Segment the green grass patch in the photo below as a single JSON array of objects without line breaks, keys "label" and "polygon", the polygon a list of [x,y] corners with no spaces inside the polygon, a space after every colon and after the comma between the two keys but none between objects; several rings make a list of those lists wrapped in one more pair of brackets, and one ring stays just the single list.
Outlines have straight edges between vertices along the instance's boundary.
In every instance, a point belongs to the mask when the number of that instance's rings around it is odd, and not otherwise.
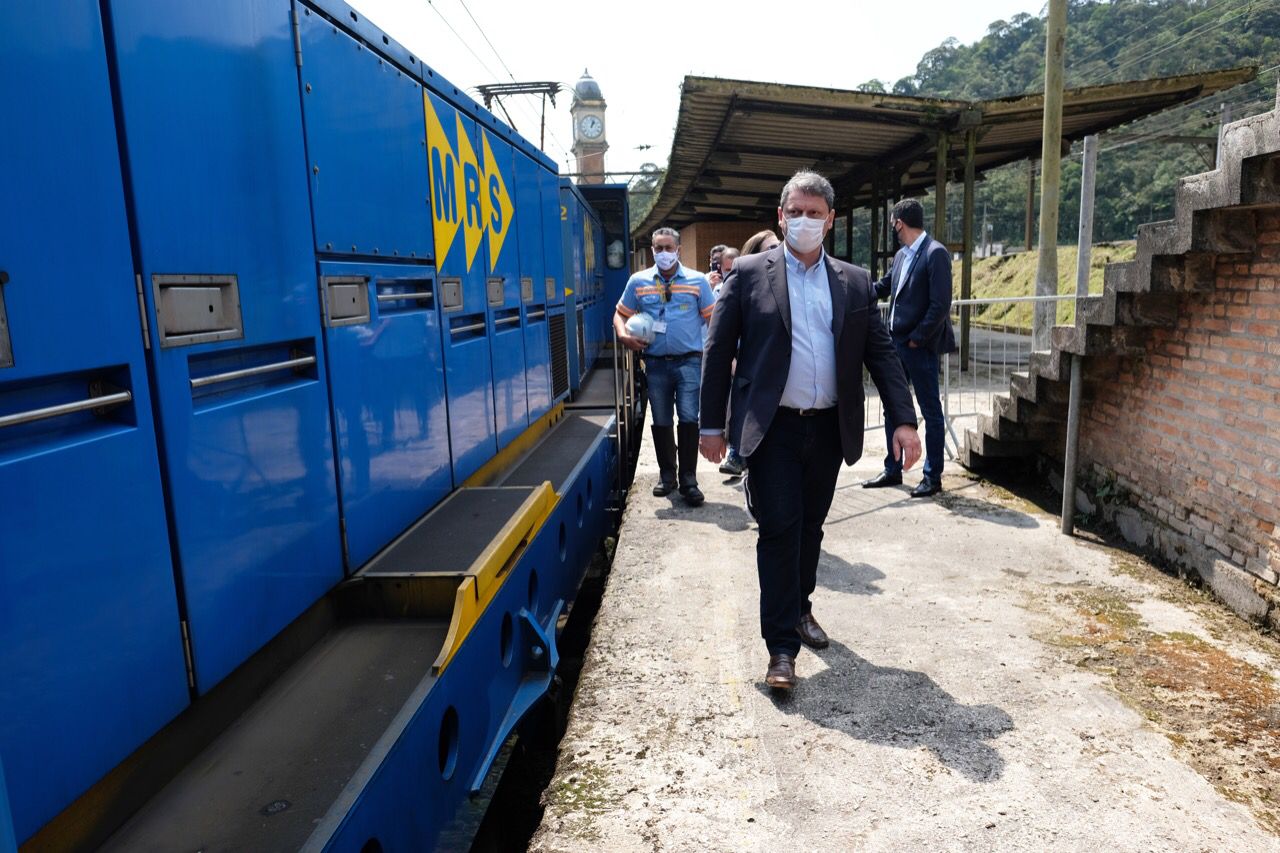
[{"label": "green grass patch", "polygon": [[[1034,295],[1038,261],[1038,250],[973,260],[972,298],[992,299]],[[971,315],[973,323],[1030,331],[1032,325],[1033,303],[1010,304],[975,307]],[[1102,294],[1104,270],[1107,264],[1134,260],[1137,245],[1132,241],[1098,244],[1093,247],[1090,258],[1089,294]],[[1059,246],[1057,250],[1058,262],[1058,294],[1075,294],[1077,246]],[[1074,301],[1064,301],[1057,304],[1057,324],[1074,324]],[[953,263],[953,294],[959,297],[962,266],[960,260]]]}]

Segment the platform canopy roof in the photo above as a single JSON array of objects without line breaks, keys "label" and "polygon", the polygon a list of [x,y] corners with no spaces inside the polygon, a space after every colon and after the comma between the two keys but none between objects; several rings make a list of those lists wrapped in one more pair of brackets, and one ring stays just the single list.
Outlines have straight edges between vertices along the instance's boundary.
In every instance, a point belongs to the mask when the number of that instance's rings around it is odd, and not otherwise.
[{"label": "platform canopy roof", "polygon": [[[1035,93],[976,102],[691,76],[686,76],[668,170],[653,208],[632,232],[641,236],[661,224],[681,227],[699,221],[749,220],[768,221],[775,216],[778,192],[788,177],[800,168],[813,168],[833,179],[839,210],[868,206],[876,198],[921,194],[935,184],[940,140],[945,140],[949,179],[961,170],[969,131],[976,139],[975,173],[1041,154],[1043,94]],[[1247,67],[1070,89],[1063,93],[1063,145],[1256,78],[1257,68]]]}]

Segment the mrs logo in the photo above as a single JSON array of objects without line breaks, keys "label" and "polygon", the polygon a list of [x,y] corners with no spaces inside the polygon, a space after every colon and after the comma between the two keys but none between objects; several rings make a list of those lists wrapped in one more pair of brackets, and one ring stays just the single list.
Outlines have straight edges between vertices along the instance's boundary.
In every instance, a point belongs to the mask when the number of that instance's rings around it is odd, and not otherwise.
[{"label": "mrs logo", "polygon": [[479,130],[483,163],[479,159],[463,118],[457,111],[447,107],[443,111],[446,121],[451,118],[455,127],[456,152],[429,95],[424,92],[433,222],[437,269],[443,267],[459,231],[463,230],[467,271],[471,270],[480,246],[487,236],[490,273],[495,269],[513,220],[514,206],[487,132]]}]

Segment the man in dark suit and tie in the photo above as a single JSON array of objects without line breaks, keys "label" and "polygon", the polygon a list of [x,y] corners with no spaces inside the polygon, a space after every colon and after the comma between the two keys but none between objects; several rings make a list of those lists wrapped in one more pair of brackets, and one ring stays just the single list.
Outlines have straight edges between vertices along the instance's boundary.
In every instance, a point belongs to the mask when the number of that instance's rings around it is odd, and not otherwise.
[{"label": "man in dark suit and tie", "polygon": [[[923,207],[916,199],[903,199],[893,207],[890,224],[901,244],[888,274],[874,285],[877,297],[890,299],[890,333],[895,349],[913,388],[925,423],[926,460],[921,481],[910,493],[912,497],[928,497],[941,491],[945,444],[945,421],[938,381],[940,355],[957,350],[950,318],[952,291],[952,267],[950,254],[946,247],[925,233]],[[886,419],[887,454],[884,471],[862,484],[864,488],[877,488],[902,484],[902,465],[893,444],[893,425]]]},{"label": "man in dark suit and tie", "polygon": [[869,370],[884,402],[886,423],[892,424],[895,448],[909,468],[920,455],[915,415],[905,377],[880,318],[868,271],[826,256],[821,243],[834,222],[834,192],[830,182],[816,172],[799,171],[782,190],[778,215],[785,243],[766,252],[738,258],[714,308],[703,360],[700,443],[703,455],[714,464],[724,458],[726,446],[725,404],[731,401],[727,438],[747,460],[747,504],[758,525],[757,564],[760,587],[761,630],[770,655],[765,681],[771,688],[789,690],[796,685],[794,661],[802,643],[821,649],[829,640],[813,616],[810,597],[815,588],[823,524],[831,504],[841,459],[850,465],[862,455],[864,424],[863,366]]}]

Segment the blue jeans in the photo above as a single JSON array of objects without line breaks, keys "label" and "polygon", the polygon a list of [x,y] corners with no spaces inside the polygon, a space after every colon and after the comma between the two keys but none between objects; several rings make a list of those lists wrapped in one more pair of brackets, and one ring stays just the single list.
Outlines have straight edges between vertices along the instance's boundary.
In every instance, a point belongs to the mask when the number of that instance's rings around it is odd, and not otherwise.
[{"label": "blue jeans", "polygon": [[677,413],[680,423],[698,423],[701,367],[701,353],[678,359],[667,359],[659,357],[643,358],[647,384],[647,391],[653,427],[674,427],[674,417]]},{"label": "blue jeans", "polygon": [[[913,390],[925,424],[925,463],[922,474],[930,480],[939,481],[942,476],[945,444],[945,426],[939,386],[939,357],[932,349],[908,346],[906,342],[895,339],[894,345]],[[886,422],[885,428],[888,453],[885,460],[885,472],[900,473],[902,469],[900,460],[894,458],[892,454],[894,425]]]}]

